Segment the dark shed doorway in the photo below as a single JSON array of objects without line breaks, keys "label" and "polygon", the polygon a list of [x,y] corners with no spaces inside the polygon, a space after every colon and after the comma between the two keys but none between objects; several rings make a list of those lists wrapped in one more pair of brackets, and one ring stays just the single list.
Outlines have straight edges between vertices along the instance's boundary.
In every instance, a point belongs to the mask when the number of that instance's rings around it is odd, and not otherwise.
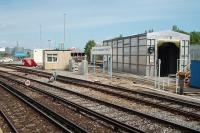
[{"label": "dark shed doorway", "polygon": [[158,48],[158,59],[161,59],[161,65],[160,76],[168,76],[170,74],[175,74],[177,70],[177,59],[179,59],[179,54],[180,50],[179,47],[177,47],[175,43],[171,42],[165,42],[161,44]]}]

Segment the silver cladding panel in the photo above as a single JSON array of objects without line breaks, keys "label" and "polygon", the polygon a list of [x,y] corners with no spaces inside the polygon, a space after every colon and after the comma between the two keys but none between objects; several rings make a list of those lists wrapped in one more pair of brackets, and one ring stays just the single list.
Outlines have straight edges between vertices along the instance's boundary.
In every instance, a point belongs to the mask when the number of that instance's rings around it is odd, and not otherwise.
[{"label": "silver cladding panel", "polygon": [[117,62],[117,56],[114,56],[113,54],[113,62]]},{"label": "silver cladding panel", "polygon": [[131,45],[134,46],[138,46],[138,38],[137,37],[133,37],[132,39],[131,37]]},{"label": "silver cladding panel", "polygon": [[128,63],[128,65],[130,61],[128,60],[130,60],[130,56],[124,56],[124,63]]},{"label": "silver cladding panel", "polygon": [[122,71],[123,69],[123,64],[118,62],[118,71]]},{"label": "silver cladding panel", "polygon": [[113,62],[113,70],[117,70],[117,63]]},{"label": "silver cladding panel", "polygon": [[112,53],[113,55],[117,55],[117,48],[112,48]]},{"label": "silver cladding panel", "polygon": [[142,45],[146,45],[147,43],[146,39],[141,39],[143,40],[139,40],[139,45],[141,46]]},{"label": "silver cladding panel", "polygon": [[132,65],[131,63],[131,71],[130,69],[131,73],[137,73],[137,65]]},{"label": "silver cladding panel", "polygon": [[121,47],[119,48],[118,49],[118,55],[123,55],[123,48]]},{"label": "silver cladding panel", "polygon": [[147,51],[147,46],[145,45],[144,47],[143,45],[139,47],[139,55],[143,55],[141,56],[145,55],[146,57]]},{"label": "silver cladding panel", "polygon": [[130,72],[129,64],[124,64],[124,71],[126,72]]},{"label": "silver cladding panel", "polygon": [[139,65],[139,74],[142,75],[146,75],[146,66],[145,65],[143,66],[144,65]]},{"label": "silver cladding panel", "polygon": [[131,55],[138,55],[138,47],[131,47]]},{"label": "silver cladding panel", "polygon": [[145,56],[139,56],[139,64],[142,65],[146,65],[146,64],[147,60],[146,62],[147,57]]},{"label": "silver cladding panel", "polygon": [[119,54],[118,59],[118,63],[123,63],[123,56],[120,56]]},{"label": "silver cladding panel", "polygon": [[[104,41],[103,45],[111,44],[112,41],[113,55],[113,70],[128,72],[136,74],[144,74],[146,70],[145,68],[144,70],[144,64],[146,64],[145,56],[146,54],[147,49],[146,45],[147,43],[146,38],[146,34],[142,34],[144,35],[133,36],[116,39]],[[140,66],[141,64],[141,68]],[[140,69],[142,70],[139,70]]]},{"label": "silver cladding panel", "polygon": [[129,57],[130,53],[130,46],[125,46],[124,49],[124,55],[128,55]]},{"label": "silver cladding panel", "polygon": [[123,40],[119,39],[121,40],[118,40],[118,47],[123,47]]},{"label": "silver cladding panel", "polygon": [[131,64],[132,64],[136,65],[137,63],[137,61],[138,57],[136,56],[131,56]]},{"label": "silver cladding panel", "polygon": [[130,45],[130,39],[128,38],[126,39],[124,39],[124,44],[126,44]]}]

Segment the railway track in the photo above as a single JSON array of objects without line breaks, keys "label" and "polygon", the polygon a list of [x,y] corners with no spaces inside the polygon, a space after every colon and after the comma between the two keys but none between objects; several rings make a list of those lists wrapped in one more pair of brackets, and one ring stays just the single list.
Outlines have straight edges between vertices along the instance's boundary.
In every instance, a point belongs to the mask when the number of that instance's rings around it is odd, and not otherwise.
[{"label": "railway track", "polygon": [[[58,75],[57,80],[57,81],[65,83],[77,85],[81,86],[88,87],[94,90],[113,95],[130,100],[144,103],[148,105],[155,106],[160,108],[165,109],[172,111],[178,112],[185,115],[194,117],[198,119],[200,119],[200,104],[198,104],[174,98],[147,92],[139,91],[135,90],[131,90],[123,87],[119,87],[107,85],[106,84],[96,83],[79,79],[72,78],[70,77],[66,77]],[[26,70],[27,73],[38,74],[36,75],[43,76],[48,78],[52,75],[51,74],[43,72],[39,72],[35,70]],[[21,71],[23,71],[25,70],[18,67],[17,69]],[[16,67],[12,67],[10,68],[16,69]]]},{"label": "railway track", "polygon": [[3,111],[4,110],[0,110],[0,117],[1,115],[0,122],[0,127],[2,127],[3,131],[4,132],[8,132],[19,133],[17,129],[16,128],[8,117]]},{"label": "railway track", "polygon": [[[86,117],[87,116],[95,118],[94,119],[87,123],[86,123],[85,119],[81,120],[80,121],[83,127],[89,127],[92,129],[90,130],[88,129],[89,132],[129,132],[142,133],[143,131],[119,122],[119,121],[114,120],[90,110],[87,109],[77,104],[75,104],[71,102],[58,97],[58,96],[52,94],[47,92],[43,91],[43,89],[35,88],[37,87],[31,88],[35,90],[28,90],[27,86],[23,86],[23,81],[21,85],[20,86],[18,81],[18,84],[13,84],[12,88],[13,87],[14,87],[18,88],[15,86],[18,85],[21,87],[16,91],[22,92],[28,97],[34,98],[34,100],[36,100],[43,104],[45,104],[44,100],[45,101],[48,101],[48,106],[50,106],[49,108],[57,110],[57,112],[57,113],[62,111],[58,111],[66,107],[67,106],[71,106],[68,108],[74,108],[76,114],[78,113],[77,117],[79,117],[84,118],[80,115],[87,113]],[[35,91],[37,91],[37,93],[42,93],[43,95],[43,97],[47,98],[46,96],[50,97],[49,98],[45,100],[44,98],[40,100],[36,97],[42,97],[42,96],[38,94],[37,95]],[[89,124],[91,125],[92,121],[102,121],[98,123],[100,124],[95,123],[93,127],[86,125]],[[109,126],[103,126],[103,128],[99,128],[102,123]],[[60,106],[55,106],[56,105],[55,101],[61,101],[58,103],[56,103]],[[4,79],[0,79],[0,81],[4,80],[6,83],[5,78],[6,80],[5,76]],[[69,110],[63,110],[63,112],[69,112]],[[52,102],[52,103],[54,106],[51,106],[51,103]],[[62,104],[63,106],[61,107],[60,105]],[[72,117],[72,115],[69,116]],[[108,128],[109,127],[109,129],[105,129]],[[85,113],[80,113],[83,112]],[[54,104],[53,102],[54,101]]]},{"label": "railway track", "polygon": [[23,133],[24,132],[70,132],[68,133],[75,132],[87,132],[86,130],[80,127],[68,120],[63,118],[48,108],[44,106],[20,92],[16,90],[16,89],[1,81],[0,80],[1,94],[1,102],[2,106],[1,106],[6,112],[12,120],[10,120],[18,131]]},{"label": "railway track", "polygon": [[[88,108],[91,110],[95,110],[100,113],[105,112],[109,113],[108,109],[109,110],[115,114],[117,111],[118,116],[114,115],[112,116],[117,119],[117,118],[121,119],[124,118],[129,119],[129,121],[125,120],[121,120],[125,123],[130,125],[139,126],[139,125],[131,123],[131,122],[135,121],[134,117],[141,120],[144,120],[144,121],[140,122],[140,126],[143,124],[141,123],[145,121],[145,120],[148,121],[148,124],[152,123],[156,123],[157,120],[157,124],[153,124],[148,127],[145,129],[142,130],[150,132],[148,131],[156,130],[156,125],[158,129],[158,125],[162,127],[159,131],[161,131],[166,128],[166,124],[167,126],[171,125],[170,129],[172,130],[172,133],[174,129],[184,130],[187,131],[198,132],[197,130],[186,127],[182,125],[179,125],[175,123],[164,120],[147,115],[130,109],[115,105],[111,104],[107,102],[96,99],[80,94],[66,90],[62,88],[53,86],[48,84],[43,83],[33,80],[31,81],[33,82],[37,82],[41,88],[41,84],[50,87],[48,88],[43,86],[43,93],[47,92],[50,94],[55,95],[58,97],[66,99],[70,101],[70,100],[77,104],[80,104],[85,107],[85,106],[90,105]],[[128,112],[129,112],[128,115],[123,113]],[[94,102],[98,101],[98,105],[97,103],[94,103]],[[142,118],[143,115],[143,117],[145,116],[147,118]],[[163,125],[158,123],[164,123]],[[77,96],[72,96],[72,94],[75,95]],[[128,118],[132,118],[132,120],[131,120]],[[70,93],[71,94],[66,94],[66,93]],[[107,107],[105,106],[109,106],[109,108]],[[82,99],[80,98],[81,96],[82,98]],[[90,101],[93,101],[93,103],[92,102]],[[100,109],[105,109],[103,110]],[[151,130],[148,129],[153,129]],[[91,105],[91,109],[90,107]],[[120,116],[121,114],[121,118]]]}]

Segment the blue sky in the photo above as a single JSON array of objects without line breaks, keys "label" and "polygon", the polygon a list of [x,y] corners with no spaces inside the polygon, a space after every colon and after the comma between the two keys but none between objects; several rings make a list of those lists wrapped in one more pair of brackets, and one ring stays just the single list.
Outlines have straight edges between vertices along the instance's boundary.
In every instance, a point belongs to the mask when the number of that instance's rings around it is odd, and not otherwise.
[{"label": "blue sky", "polygon": [[[167,30],[171,29],[172,25],[178,25],[178,27],[187,31],[200,31],[200,0],[0,0],[0,47],[4,47],[7,46],[12,47],[16,45],[17,40],[21,46],[32,49],[35,48],[43,48],[48,47],[48,40],[51,40],[51,47],[56,47],[59,43],[63,42],[63,25],[64,13],[66,13],[66,47],[72,47],[83,48],[88,40],[92,39],[99,43],[103,40],[115,37],[121,34],[124,36],[133,34],[142,33],[146,30],[154,29],[154,31]],[[40,24],[42,28],[42,41],[40,45]]]}]

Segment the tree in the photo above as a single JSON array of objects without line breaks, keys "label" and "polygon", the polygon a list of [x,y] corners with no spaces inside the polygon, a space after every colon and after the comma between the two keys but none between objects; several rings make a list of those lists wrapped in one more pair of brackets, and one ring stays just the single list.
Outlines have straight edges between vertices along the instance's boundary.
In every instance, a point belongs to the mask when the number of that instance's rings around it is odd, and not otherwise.
[{"label": "tree", "polygon": [[173,31],[185,34],[190,35],[190,33],[182,30],[180,29],[179,29],[177,25],[173,25],[172,27],[172,31]]},{"label": "tree", "polygon": [[200,32],[192,31],[194,32],[190,32],[191,45],[192,44],[200,44]]},{"label": "tree", "polygon": [[90,54],[92,47],[96,46],[96,44],[94,40],[89,40],[86,44],[86,45],[84,49],[85,55],[87,55],[87,59],[89,62],[90,58]]},{"label": "tree", "polygon": [[177,25],[173,25],[172,28],[173,31],[177,31],[178,29]]},{"label": "tree", "polygon": [[187,32],[178,28],[176,25],[173,25],[172,30],[177,32],[182,33],[189,35],[190,35],[190,40],[191,44],[200,44],[200,32],[197,31]]}]

